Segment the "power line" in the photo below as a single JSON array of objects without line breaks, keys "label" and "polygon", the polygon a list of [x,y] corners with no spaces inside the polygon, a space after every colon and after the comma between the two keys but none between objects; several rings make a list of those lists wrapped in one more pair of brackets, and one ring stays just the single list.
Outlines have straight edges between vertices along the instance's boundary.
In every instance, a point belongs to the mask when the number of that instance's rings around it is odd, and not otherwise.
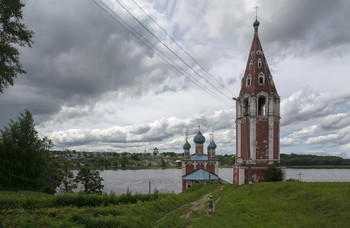
[{"label": "power line", "polygon": [[[191,75],[175,62],[172,60],[154,45],[135,29],[128,23],[124,20],[109,7],[103,2],[100,0],[93,0],[96,5],[98,6],[107,14],[114,20],[123,27],[130,33],[143,43],[154,53],[160,57],[164,61],[172,67],[181,74],[185,74],[185,75],[190,81],[194,83],[214,98],[231,108],[232,108],[231,104],[227,103],[220,98],[219,96],[209,89],[199,81],[195,82],[192,78],[191,80]],[[99,4],[96,2],[98,1],[101,3],[112,12],[112,14]],[[114,15],[119,18],[119,20],[113,16]],[[152,48],[154,48],[159,52],[157,52]],[[176,68],[173,64],[174,64],[179,68]],[[135,35],[138,34],[139,36]],[[145,43],[148,42],[149,44]],[[172,64],[170,62],[174,63]]]},{"label": "power line", "polygon": [[182,62],[190,69],[196,74],[204,80],[209,84],[216,90],[225,97],[231,100],[231,98],[229,97],[216,87],[211,83],[197,71],[193,68],[186,62],[177,54],[162,41],[151,31],[139,20],[122,4],[121,4],[119,0],[115,0],[128,14],[132,17],[150,34],[159,42],[165,47]]},{"label": "power line", "polygon": [[211,74],[203,67],[202,66],[197,60],[183,48],[179,45],[165,29],[158,23],[146,12],[145,11],[135,0],[132,0],[137,7],[151,20],[169,37],[176,45],[178,47],[188,56],[205,72],[212,78],[224,89],[230,93],[230,95],[234,96],[235,95],[224,86]]}]

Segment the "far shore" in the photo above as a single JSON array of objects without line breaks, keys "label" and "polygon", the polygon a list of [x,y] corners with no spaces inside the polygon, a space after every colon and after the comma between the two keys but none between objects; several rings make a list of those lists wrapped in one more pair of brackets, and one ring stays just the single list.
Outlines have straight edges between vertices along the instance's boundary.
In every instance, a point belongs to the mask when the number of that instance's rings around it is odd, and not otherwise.
[{"label": "far shore", "polygon": [[[131,170],[150,169],[181,169],[181,167],[171,166],[167,167],[155,166],[149,167],[151,166],[142,166],[138,167],[127,167],[123,168],[117,167],[98,167],[95,169],[100,170]],[[311,165],[306,166],[302,166],[298,165],[299,166],[285,166],[283,167],[294,169],[350,169],[350,166],[342,165],[327,165],[309,166]],[[233,166],[225,165],[223,166],[219,166],[219,168],[233,168]],[[79,170],[79,168],[74,168],[71,170]]]}]

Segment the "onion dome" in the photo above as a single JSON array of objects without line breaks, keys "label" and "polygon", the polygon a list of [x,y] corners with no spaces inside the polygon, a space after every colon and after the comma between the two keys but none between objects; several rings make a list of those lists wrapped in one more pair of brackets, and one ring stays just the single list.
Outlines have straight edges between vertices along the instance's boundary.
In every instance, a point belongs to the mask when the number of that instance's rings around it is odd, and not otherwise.
[{"label": "onion dome", "polygon": [[215,150],[217,146],[214,141],[213,139],[208,146],[208,149],[211,150]]},{"label": "onion dome", "polygon": [[197,134],[194,138],[194,143],[197,144],[203,144],[204,143],[206,139],[205,138],[199,130]]},{"label": "onion dome", "polygon": [[188,143],[187,139],[186,142],[183,146],[184,151],[185,150],[189,150],[191,147],[192,146]]},{"label": "onion dome", "polygon": [[253,27],[255,27],[260,25],[260,22],[257,20],[255,20],[254,24],[253,22]]}]

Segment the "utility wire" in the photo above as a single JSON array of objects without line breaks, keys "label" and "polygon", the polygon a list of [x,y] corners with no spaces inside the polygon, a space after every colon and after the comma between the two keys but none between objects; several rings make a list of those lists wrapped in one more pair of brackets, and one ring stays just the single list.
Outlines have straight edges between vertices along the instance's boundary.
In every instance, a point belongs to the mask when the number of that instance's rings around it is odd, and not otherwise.
[{"label": "utility wire", "polygon": [[[192,78],[191,80],[191,75],[175,62],[172,60],[142,35],[129,24],[124,20],[109,7],[103,2],[100,0],[93,0],[96,5],[98,6],[107,14],[114,20],[122,26],[130,33],[135,36],[138,40],[145,44],[151,51],[157,55],[181,74],[185,74],[186,77],[192,82],[198,86],[214,98],[231,108],[232,108],[231,104],[225,102],[217,95],[210,90],[204,85],[199,81],[195,82]],[[99,4],[96,2],[98,1],[104,5],[104,8]],[[105,7],[108,8],[112,13],[112,14],[105,9]],[[113,15],[118,16],[119,20],[113,16]],[[158,53],[153,49],[154,47],[158,52]],[[141,37],[139,37],[134,33],[136,33]],[[173,64],[174,64],[179,68],[176,68]],[[119,22],[120,19],[123,23]],[[172,65],[169,61],[173,63]],[[128,27],[124,26],[127,25]],[[130,31],[133,30],[134,32]],[[145,43],[148,42],[149,44]]]},{"label": "utility wire", "polygon": [[132,17],[150,34],[159,42],[165,47],[182,62],[196,74],[204,80],[209,84],[216,90],[225,97],[231,100],[231,98],[229,97],[207,80],[207,79],[200,74],[186,62],[167,45],[162,41],[151,31],[139,20],[122,4],[121,4],[119,0],[115,0],[128,14]]},{"label": "utility wire", "polygon": [[234,94],[230,91],[223,85],[211,74],[203,67],[202,66],[197,60],[183,48],[179,45],[165,29],[158,23],[146,12],[145,11],[135,0],[132,0],[137,7],[151,20],[169,37],[176,45],[178,47],[188,56],[205,72],[212,78],[224,89],[230,93],[230,95],[234,96]]}]

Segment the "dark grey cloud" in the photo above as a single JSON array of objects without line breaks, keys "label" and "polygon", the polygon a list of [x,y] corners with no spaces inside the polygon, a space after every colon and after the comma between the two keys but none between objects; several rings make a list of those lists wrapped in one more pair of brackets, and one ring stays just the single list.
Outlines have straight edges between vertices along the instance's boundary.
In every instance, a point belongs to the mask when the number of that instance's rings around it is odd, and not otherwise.
[{"label": "dark grey cloud", "polygon": [[349,47],[350,35],[347,30],[348,24],[348,12],[350,8],[350,2],[346,0],[329,1],[327,0],[311,0],[305,1],[301,0],[291,1],[268,1],[262,3],[263,11],[261,16],[263,36],[261,38],[264,44],[265,49],[267,48],[271,54],[273,52],[275,57],[279,58],[283,55],[308,55],[318,53],[329,49],[333,49],[345,45]]},{"label": "dark grey cloud", "polygon": [[[172,75],[165,63],[161,62],[155,65],[144,63],[147,62],[152,63],[154,56],[153,52],[141,43],[107,15],[92,1],[79,0],[75,1],[27,1],[24,9],[25,21],[26,26],[35,32],[33,48],[22,50],[21,61],[27,74],[17,78],[14,87],[7,88],[0,98],[1,105],[7,109],[2,111],[0,125],[5,125],[8,121],[9,117],[14,118],[25,109],[32,111],[39,122],[47,119],[50,115],[59,111],[63,105],[68,106],[82,105],[87,104],[92,105],[103,94],[109,91],[115,91],[129,97],[140,96],[149,90],[152,84],[160,84]],[[169,90],[169,85],[163,91]],[[171,90],[177,90],[172,85]]]}]

